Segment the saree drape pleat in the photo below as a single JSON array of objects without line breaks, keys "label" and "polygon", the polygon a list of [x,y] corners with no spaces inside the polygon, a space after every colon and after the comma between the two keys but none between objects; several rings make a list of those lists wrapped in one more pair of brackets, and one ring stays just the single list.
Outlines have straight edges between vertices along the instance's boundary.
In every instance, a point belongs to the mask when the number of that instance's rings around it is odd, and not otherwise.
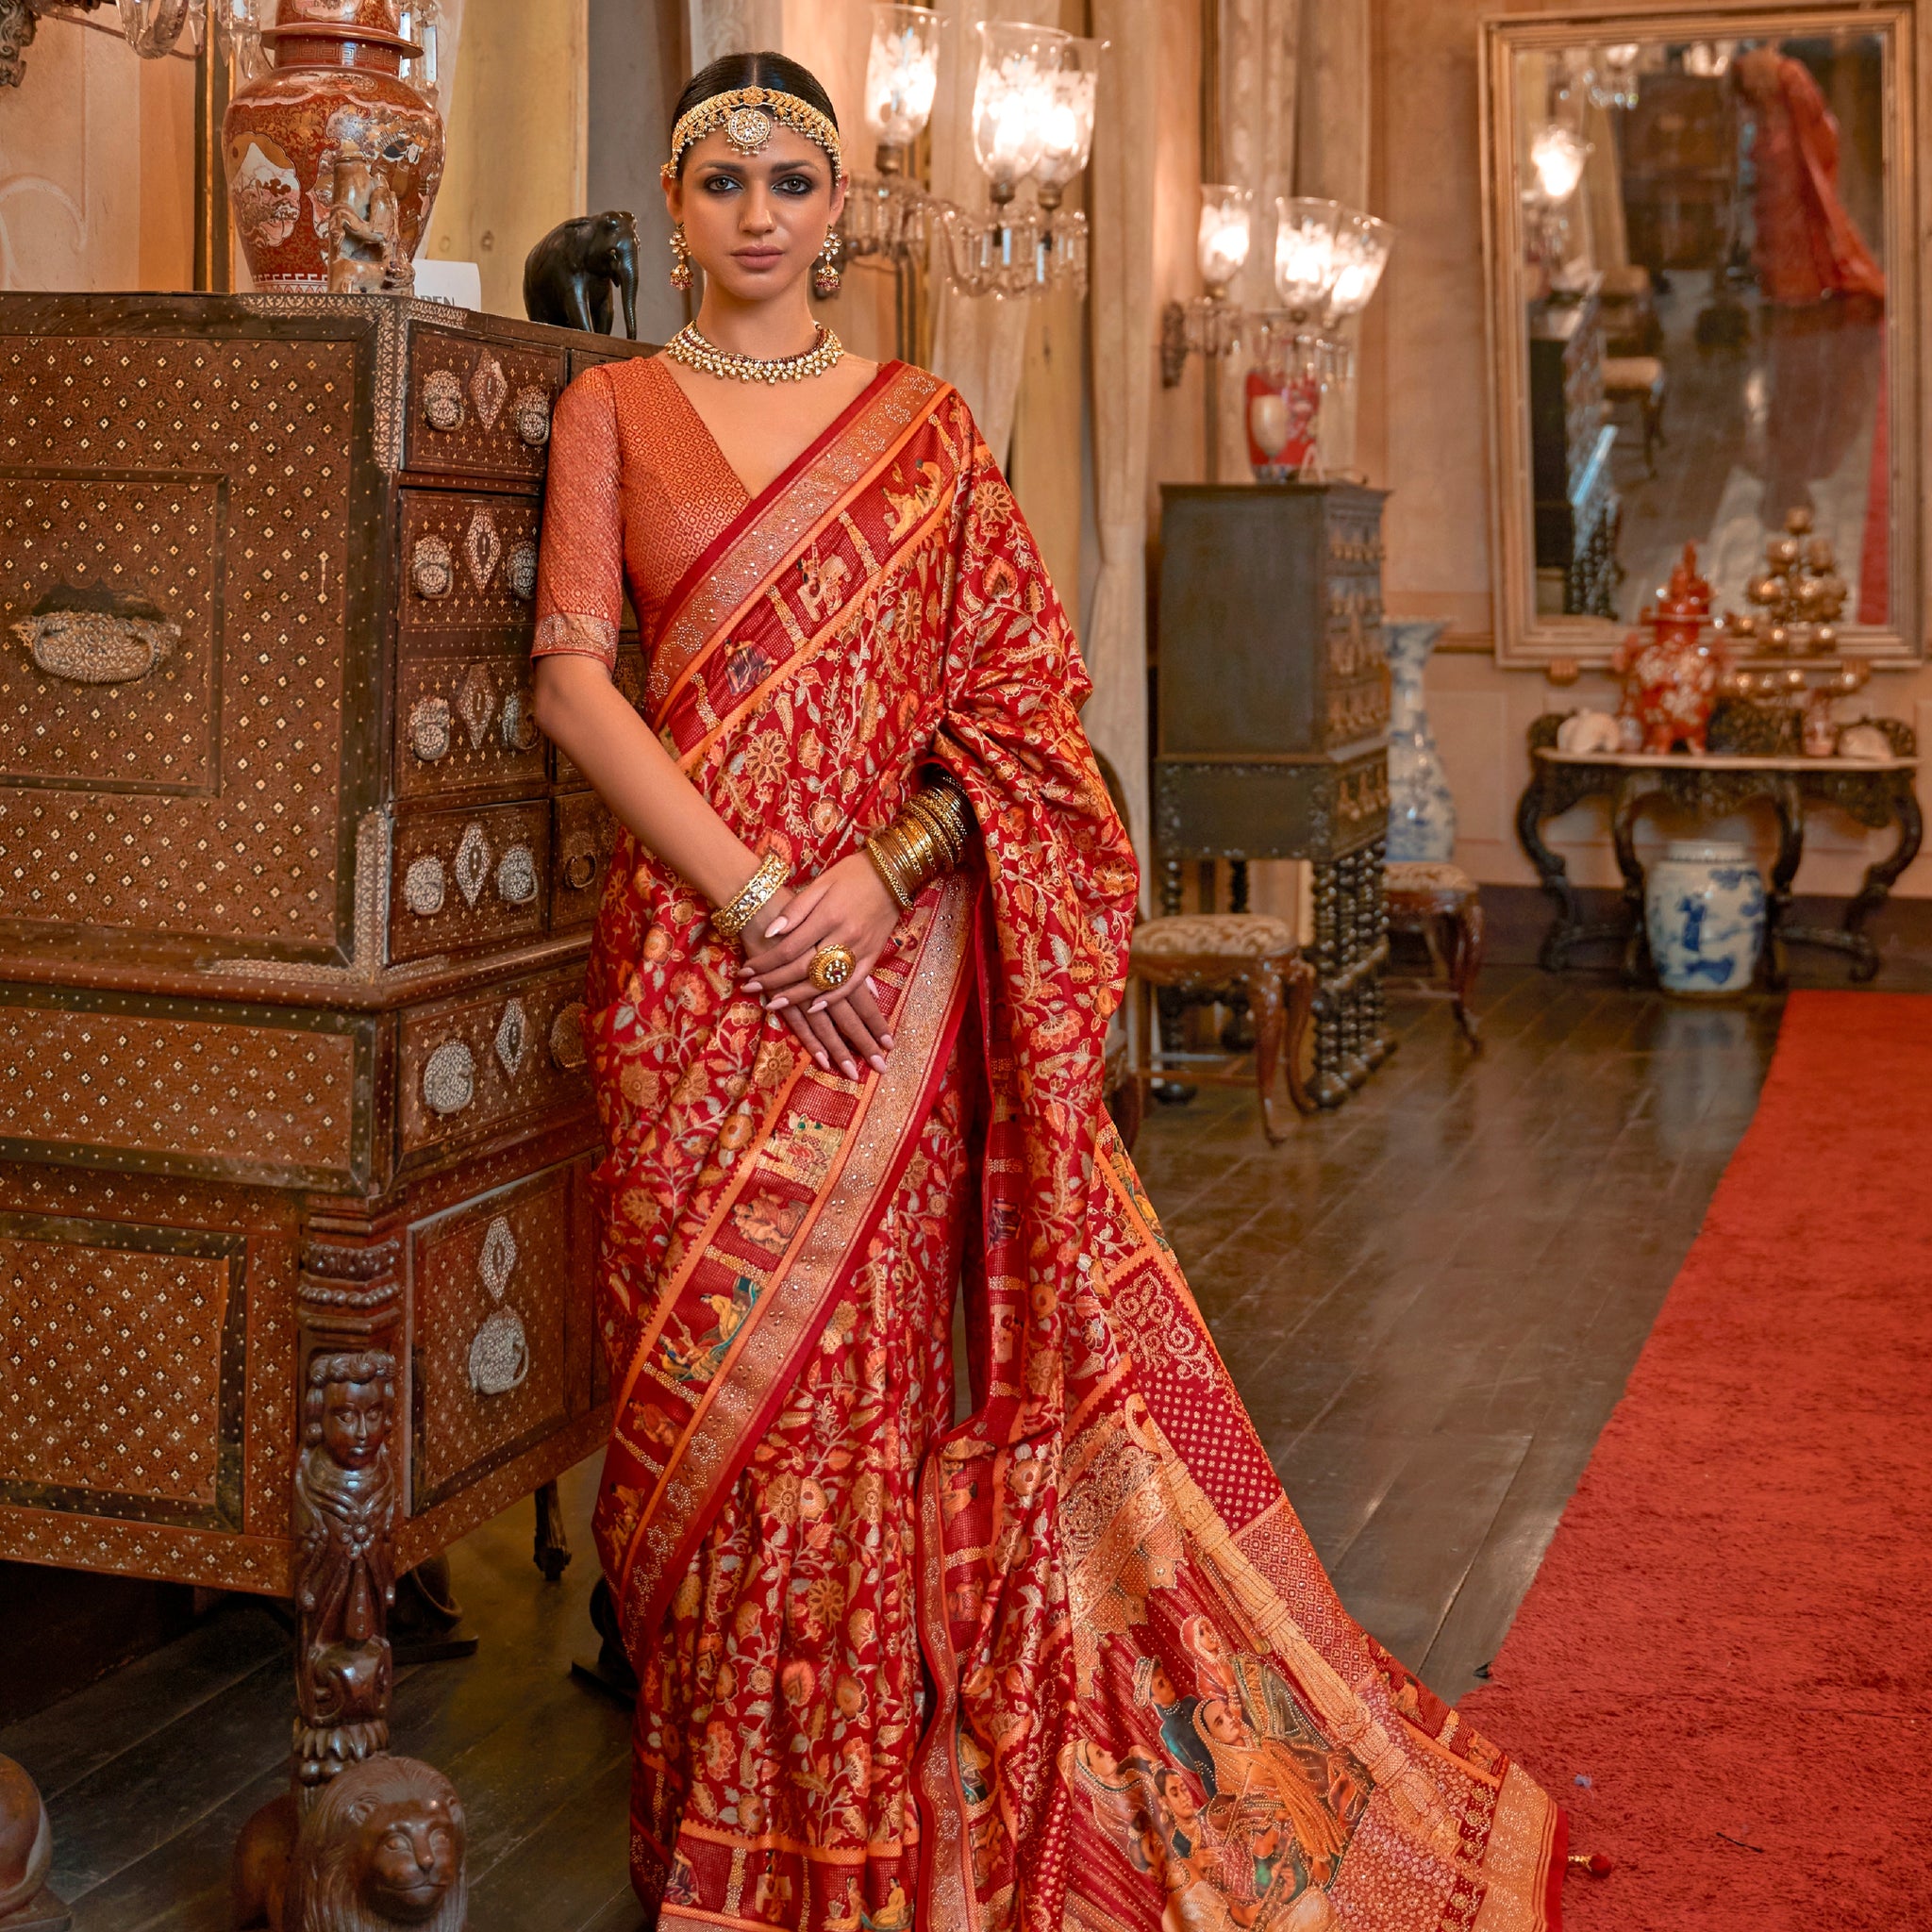
[{"label": "saree drape pleat", "polygon": [[[937,762],[967,791],[981,837],[974,863],[926,891],[875,976],[896,1041],[883,1074],[822,1074],[738,982],[701,901],[629,837],[621,841],[594,946],[588,1032],[607,1133],[599,1282],[619,1400],[595,1529],[640,1677],[633,1869],[662,1927],[769,1924],[873,1932],[1260,1927],[1538,1932],[1556,1924],[1562,1816],[1525,1776],[1347,1619],[1279,1488],[1101,1103],[1102,1036],[1120,995],[1137,875],[1077,718],[1088,685],[1072,635],[1011,497],[958,394],[920,371],[890,364],[818,445],[735,518],[663,603],[651,647],[652,722],[692,781],[746,841],[808,876],[854,850]],[[971,1412],[951,1424],[948,1313],[963,1278]],[[570,437],[553,453],[551,517],[573,497]]]}]

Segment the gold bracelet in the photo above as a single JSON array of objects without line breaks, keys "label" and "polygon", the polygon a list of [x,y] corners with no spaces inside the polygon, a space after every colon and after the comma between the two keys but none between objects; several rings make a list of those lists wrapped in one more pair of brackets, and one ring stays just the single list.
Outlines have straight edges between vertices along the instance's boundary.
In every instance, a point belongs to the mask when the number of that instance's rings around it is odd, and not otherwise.
[{"label": "gold bracelet", "polygon": [[888,854],[880,834],[866,839],[865,849],[874,866],[902,913],[909,913],[913,908],[914,899],[900,873],[896,857]]},{"label": "gold bracelet", "polygon": [[741,891],[727,906],[714,909],[710,922],[714,932],[728,941],[739,941],[748,924],[784,884],[789,874],[786,861],[775,851],[765,858]]},{"label": "gold bracelet", "polygon": [[927,793],[918,793],[907,800],[904,818],[915,821],[934,835],[943,851],[947,870],[956,869],[964,856],[963,841],[947,814]]}]

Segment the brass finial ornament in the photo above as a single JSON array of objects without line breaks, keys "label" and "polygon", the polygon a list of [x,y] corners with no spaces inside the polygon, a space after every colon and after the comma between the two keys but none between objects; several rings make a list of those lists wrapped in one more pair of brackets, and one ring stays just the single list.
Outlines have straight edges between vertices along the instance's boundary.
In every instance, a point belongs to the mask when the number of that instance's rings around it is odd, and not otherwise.
[{"label": "brass finial ornament", "polygon": [[729,146],[747,158],[763,150],[778,124],[789,125],[825,151],[836,179],[841,168],[841,142],[836,125],[823,113],[796,96],[775,90],[754,86],[716,94],[686,112],[675,125],[665,174],[674,176],[687,147],[721,128]]}]

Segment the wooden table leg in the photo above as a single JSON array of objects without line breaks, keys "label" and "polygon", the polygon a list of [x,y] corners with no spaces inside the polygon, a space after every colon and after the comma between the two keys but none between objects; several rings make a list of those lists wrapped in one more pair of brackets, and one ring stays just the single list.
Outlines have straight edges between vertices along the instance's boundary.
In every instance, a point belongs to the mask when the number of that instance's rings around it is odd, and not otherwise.
[{"label": "wooden table leg", "polygon": [[1483,1044],[1472,1008],[1474,992],[1484,957],[1484,917],[1479,898],[1473,894],[1444,921],[1448,972],[1454,1017],[1473,1051],[1482,1052]]},{"label": "wooden table leg", "polygon": [[1614,853],[1624,882],[1624,911],[1628,924],[1624,943],[1624,976],[1626,985],[1645,985],[1654,982],[1655,973],[1649,951],[1644,895],[1644,873],[1635,848],[1635,826],[1645,804],[1658,793],[1658,786],[1646,773],[1627,774],[1618,788],[1612,824]]},{"label": "wooden table leg", "polygon": [[558,1582],[571,1563],[573,1556],[564,1521],[558,1484],[555,1480],[541,1486],[535,1493],[536,1519],[533,1561],[548,1582]]}]

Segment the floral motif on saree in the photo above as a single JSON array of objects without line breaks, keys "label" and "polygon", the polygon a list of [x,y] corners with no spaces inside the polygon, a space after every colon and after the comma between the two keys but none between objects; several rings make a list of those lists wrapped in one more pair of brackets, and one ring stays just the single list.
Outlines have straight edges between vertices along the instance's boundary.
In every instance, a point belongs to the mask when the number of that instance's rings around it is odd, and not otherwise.
[{"label": "floral motif on saree", "polygon": [[[814,874],[891,819],[934,761],[966,791],[982,837],[972,867],[928,888],[875,976],[897,1041],[883,1074],[823,1074],[735,983],[736,952],[709,933],[704,903],[625,836],[593,947],[589,1038],[609,1151],[601,1170],[600,1312],[619,1395],[595,1532],[641,1678],[633,1803],[634,1872],[662,1927],[774,1924],[841,1932],[1182,1932],[1191,1927],[1535,1932],[1557,1925],[1562,1815],[1522,1772],[1432,1697],[1347,1618],[1275,1479],[1101,1102],[1102,1040],[1120,993],[1136,886],[1133,858],[1077,721],[1086,675],[1028,531],[959,397],[927,375],[892,364],[793,468],[699,545],[676,586],[652,592],[651,721],[692,781],[750,844]],[[619,587],[546,591],[560,635],[615,633]],[[953,1424],[949,1310],[962,1274],[972,1397]],[[573,499],[569,434],[553,453],[553,519]]]}]

